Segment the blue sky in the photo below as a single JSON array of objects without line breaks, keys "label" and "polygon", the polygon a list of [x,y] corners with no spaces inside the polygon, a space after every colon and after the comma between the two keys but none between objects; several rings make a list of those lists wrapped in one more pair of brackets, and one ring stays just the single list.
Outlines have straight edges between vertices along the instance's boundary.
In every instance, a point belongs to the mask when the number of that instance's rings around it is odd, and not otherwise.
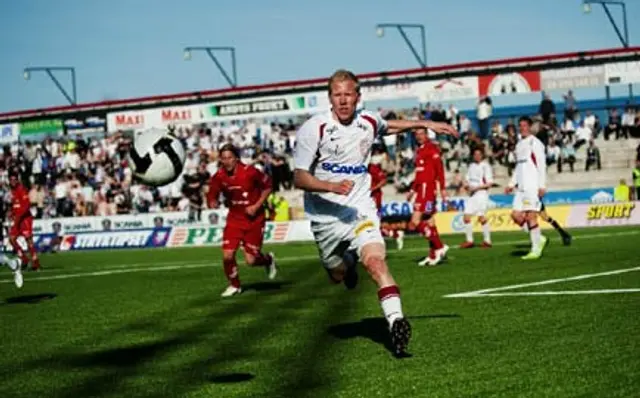
[{"label": "blue sky", "polygon": [[[76,67],[79,102],[85,102],[226,87],[225,81],[204,53],[195,53],[191,62],[183,61],[182,48],[189,45],[236,46],[238,79],[241,85],[326,76],[338,67],[346,67],[359,73],[416,67],[416,62],[397,32],[390,32],[381,39],[375,35],[375,24],[379,22],[423,23],[427,28],[428,64],[437,65],[468,61],[614,47],[620,44],[602,9],[596,6],[588,16],[582,13],[581,0],[368,0],[325,0],[321,1],[265,0],[121,0],[99,1],[65,0],[0,1],[0,22],[3,29],[0,38],[0,112],[67,104],[65,100],[45,74],[34,74],[28,82],[22,78],[24,66],[72,66]],[[632,46],[640,40],[640,19],[640,1],[626,1]],[[229,60],[220,55],[225,65],[229,65]],[[621,16],[619,9],[614,9],[614,15]],[[64,73],[59,79],[68,82]]]}]

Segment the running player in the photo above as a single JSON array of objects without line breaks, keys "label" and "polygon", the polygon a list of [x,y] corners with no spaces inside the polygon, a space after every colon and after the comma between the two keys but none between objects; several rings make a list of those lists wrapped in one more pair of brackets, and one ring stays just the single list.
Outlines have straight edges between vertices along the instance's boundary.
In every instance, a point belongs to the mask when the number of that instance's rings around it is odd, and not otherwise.
[{"label": "running player", "polygon": [[387,266],[385,243],[380,231],[380,222],[375,204],[370,194],[371,180],[368,169],[373,142],[380,135],[386,133],[392,134],[418,128],[430,128],[444,133],[457,134],[449,124],[426,121],[392,120],[386,121],[378,114],[356,109],[360,99],[360,89],[357,77],[351,72],[339,69],[329,79],[328,88],[331,110],[314,116],[302,125],[296,135],[294,183],[296,187],[305,191],[304,198],[305,213],[311,222],[311,229],[314,235],[322,262],[332,281],[336,283],[343,282],[348,289],[356,288],[358,277],[356,265],[359,259],[378,287],[378,298],[388,325],[392,344],[396,355],[405,354],[411,334],[411,326],[403,314],[399,289]]},{"label": "running player", "polygon": [[482,226],[483,238],[482,247],[487,248],[492,247],[491,240],[490,226],[485,216],[488,207],[489,197],[489,190],[493,184],[493,175],[492,168],[486,160],[482,149],[476,148],[473,153],[473,161],[468,168],[465,180],[464,185],[470,196],[466,202],[463,219],[465,226],[465,231],[466,241],[460,245],[460,248],[474,248],[472,216],[477,216],[479,221]]},{"label": "running player", "polygon": [[40,264],[38,255],[33,242],[33,216],[30,208],[31,206],[28,191],[20,181],[18,172],[12,171],[9,177],[9,182],[11,190],[11,216],[12,224],[9,231],[9,240],[11,245],[20,259],[23,267],[29,265],[29,260],[22,246],[18,240],[21,236],[26,241],[28,250],[31,256],[32,266],[32,270],[40,270]]},{"label": "running player", "polygon": [[437,192],[440,192],[441,199],[444,204],[447,198],[443,163],[439,146],[432,141],[436,136],[430,137],[427,129],[422,128],[415,131],[415,136],[418,146],[416,153],[416,173],[412,188],[408,196],[408,200],[415,198],[413,212],[407,230],[420,232],[429,242],[430,248],[428,255],[418,262],[418,266],[433,266],[438,264],[446,257],[449,247],[442,243],[435,221]]},{"label": "running player", "polygon": [[[386,184],[387,176],[380,164],[380,158],[372,156],[371,161],[368,167],[369,174],[371,175],[371,195],[375,203],[378,210],[378,215],[381,219],[382,200],[383,194],[382,189]],[[404,240],[404,231],[397,229],[390,229],[381,227],[382,236],[396,239],[397,249],[402,251]]]},{"label": "running player", "polygon": [[265,267],[269,279],[274,279],[278,273],[273,253],[262,254],[263,235],[266,221],[264,204],[272,189],[272,183],[269,176],[261,172],[251,165],[246,165],[239,160],[239,154],[236,148],[229,143],[220,148],[220,161],[222,166],[209,181],[208,202],[210,208],[217,208],[219,204],[218,199],[223,193],[229,211],[223,234],[223,268],[230,285],[222,292],[221,297],[229,297],[241,293],[242,290],[237,268],[236,253],[242,243],[246,263],[251,266],[258,266]]},{"label": "running player", "polygon": [[541,210],[541,199],[546,191],[546,179],[545,148],[541,141],[537,139],[531,131],[532,121],[530,117],[524,116],[519,119],[519,126],[521,138],[517,144],[515,152],[517,165],[510,182],[504,192],[509,193],[514,192],[512,218],[516,224],[529,231],[531,242],[531,251],[521,259],[528,260],[540,259],[548,239],[542,235],[538,222],[538,216]]}]

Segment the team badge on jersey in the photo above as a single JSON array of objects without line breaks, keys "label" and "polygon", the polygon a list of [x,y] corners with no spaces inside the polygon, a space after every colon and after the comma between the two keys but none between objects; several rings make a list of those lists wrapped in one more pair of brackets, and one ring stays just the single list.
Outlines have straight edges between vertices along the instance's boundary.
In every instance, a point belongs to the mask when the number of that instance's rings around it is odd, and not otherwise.
[{"label": "team badge on jersey", "polygon": [[363,156],[367,156],[367,155],[371,149],[371,148],[373,141],[369,138],[365,138],[360,142],[359,146],[361,153]]}]

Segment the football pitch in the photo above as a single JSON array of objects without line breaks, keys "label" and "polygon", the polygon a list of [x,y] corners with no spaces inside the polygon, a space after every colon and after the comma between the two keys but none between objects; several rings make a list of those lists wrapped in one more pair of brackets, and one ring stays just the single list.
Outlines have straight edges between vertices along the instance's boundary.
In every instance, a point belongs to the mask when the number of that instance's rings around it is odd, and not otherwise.
[{"label": "football pitch", "polygon": [[[544,231],[551,238],[543,259],[527,263],[518,258],[529,249],[525,233],[494,234],[494,249],[450,250],[448,261],[439,267],[421,268],[415,265],[427,244],[421,238],[407,239],[404,251],[396,252],[394,242],[389,242],[389,263],[401,289],[404,309],[414,329],[409,358],[395,359],[388,350],[386,324],[381,315],[375,288],[361,270],[360,284],[353,292],[329,283],[312,243],[270,246],[279,258],[280,273],[276,281],[266,281],[263,269],[239,268],[246,293],[224,300],[218,294],[226,287],[218,248],[69,252],[42,257],[43,272],[25,274],[25,288],[16,290],[8,269],[0,272],[0,397],[391,397],[637,397],[640,392],[640,228],[575,229],[573,246],[563,248],[555,231]],[[462,236],[444,237],[452,248],[461,242]]]}]

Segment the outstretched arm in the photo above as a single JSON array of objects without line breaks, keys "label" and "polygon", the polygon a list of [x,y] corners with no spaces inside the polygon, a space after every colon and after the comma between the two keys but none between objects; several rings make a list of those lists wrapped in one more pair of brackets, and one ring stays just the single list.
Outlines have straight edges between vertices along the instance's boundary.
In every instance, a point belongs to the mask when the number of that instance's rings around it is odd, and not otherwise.
[{"label": "outstretched arm", "polygon": [[398,134],[408,130],[425,128],[423,129],[430,129],[440,134],[453,135],[451,136],[457,137],[458,133],[454,127],[447,123],[439,122],[435,122],[428,120],[387,120],[387,134]]}]

